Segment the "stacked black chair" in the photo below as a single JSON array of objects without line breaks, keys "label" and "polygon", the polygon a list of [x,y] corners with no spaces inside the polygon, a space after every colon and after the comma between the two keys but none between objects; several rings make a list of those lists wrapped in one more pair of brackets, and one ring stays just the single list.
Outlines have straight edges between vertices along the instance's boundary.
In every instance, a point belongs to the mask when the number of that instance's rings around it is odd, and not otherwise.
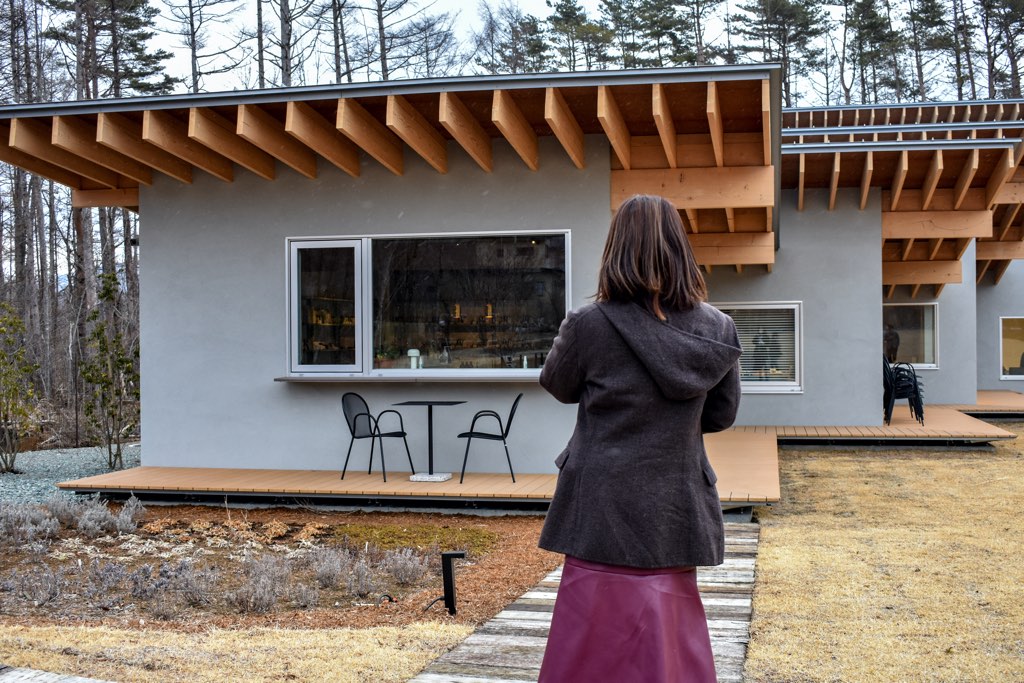
[{"label": "stacked black chair", "polygon": [[[368,474],[371,474],[374,451],[374,440],[380,440],[381,466],[384,481],[386,482],[386,467],[384,457],[383,438],[402,438],[408,456],[411,472],[415,472],[406,438],[407,434],[401,414],[395,410],[384,410],[376,416],[372,415],[365,400],[358,393],[348,392],[342,396],[343,411],[350,432],[351,438],[342,473],[341,479],[345,478],[352,447],[356,439],[371,438],[371,444]],[[395,414],[398,418],[398,429],[385,432],[381,431],[380,424],[381,418],[387,414]]]},{"label": "stacked black chair", "polygon": [[924,426],[924,415],[923,382],[918,378],[912,365],[904,362],[892,364],[883,356],[883,379],[884,393],[883,397],[884,419],[886,425],[891,424],[892,414],[896,400],[907,399],[909,404],[911,414],[920,424]]}]

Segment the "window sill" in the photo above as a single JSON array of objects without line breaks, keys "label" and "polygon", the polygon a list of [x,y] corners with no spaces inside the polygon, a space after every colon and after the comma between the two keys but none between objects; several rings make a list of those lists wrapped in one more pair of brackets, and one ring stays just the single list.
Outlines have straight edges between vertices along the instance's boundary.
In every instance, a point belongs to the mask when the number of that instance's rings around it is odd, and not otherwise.
[{"label": "window sill", "polygon": [[784,395],[793,394],[804,394],[802,386],[764,386],[743,384],[741,387],[741,392],[743,395],[754,394],[780,394]]},{"label": "window sill", "polygon": [[273,378],[275,382],[316,383],[334,383],[357,382],[367,383],[382,382],[426,383],[445,382],[504,382],[537,383],[540,372],[539,368],[525,370],[511,370],[504,372],[492,372],[454,373],[450,371],[429,372],[377,371],[356,374],[298,373]]}]

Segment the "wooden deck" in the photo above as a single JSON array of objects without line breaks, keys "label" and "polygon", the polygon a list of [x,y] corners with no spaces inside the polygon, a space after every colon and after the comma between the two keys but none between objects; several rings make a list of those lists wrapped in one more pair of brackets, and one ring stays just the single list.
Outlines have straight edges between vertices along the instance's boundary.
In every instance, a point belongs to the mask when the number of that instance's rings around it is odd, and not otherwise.
[{"label": "wooden deck", "polygon": [[[339,470],[290,470],[156,467],[143,466],[58,484],[59,488],[81,492],[153,494],[295,498],[326,498],[344,500],[410,500],[431,501],[452,500],[487,504],[496,502],[548,503],[554,493],[556,474],[518,474],[514,484],[507,474],[467,474],[463,484],[459,484],[457,476],[447,482],[409,482],[409,472],[390,472],[386,483],[380,473],[350,472],[341,480]],[[727,432],[706,437],[708,455],[719,477],[718,486],[723,503],[763,504],[779,501],[780,493],[776,443],[773,435]]]},{"label": "wooden deck", "polygon": [[1019,416],[1024,415],[1024,394],[1014,391],[977,391],[977,404],[949,406],[963,412],[972,415],[979,415],[992,417],[1011,416]]},{"label": "wooden deck", "polygon": [[1017,438],[1015,434],[961,412],[960,407],[933,405],[925,405],[925,425],[920,425],[910,415],[908,406],[904,403],[895,407],[891,425],[871,426],[744,426],[733,428],[737,433],[774,434],[780,441],[787,442],[807,441],[836,443],[849,442],[925,442],[970,444]]},{"label": "wooden deck", "polygon": [[[561,571],[557,569],[533,589],[508,606],[493,619],[478,629],[453,650],[436,660],[409,683],[507,683],[513,681],[536,681],[543,656]],[[758,547],[758,526],[754,524],[726,524],[726,562],[719,567],[699,568],[698,585],[707,614],[719,683],[740,683],[749,635],[755,561]]]}]

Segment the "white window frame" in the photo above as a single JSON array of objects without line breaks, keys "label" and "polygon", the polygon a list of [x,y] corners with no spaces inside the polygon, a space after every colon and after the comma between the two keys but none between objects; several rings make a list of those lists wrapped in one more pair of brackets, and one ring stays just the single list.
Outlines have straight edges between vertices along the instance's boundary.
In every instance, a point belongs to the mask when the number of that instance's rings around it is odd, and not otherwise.
[{"label": "white window frame", "polygon": [[[362,239],[339,238],[288,238],[287,293],[287,343],[289,376],[301,377],[305,376],[346,375],[361,373],[364,366],[363,301],[365,244]],[[305,248],[350,248],[354,249],[355,347],[354,364],[334,365],[305,365],[300,362],[300,344],[299,337],[301,325],[296,307],[298,300],[297,286],[298,268],[298,252]]]},{"label": "white window frame", "polygon": [[940,370],[940,308],[937,301],[931,302],[901,302],[883,303],[883,308],[896,306],[903,307],[917,306],[918,307],[931,307],[933,310],[933,331],[934,363],[911,363],[912,367],[919,370]]},{"label": "white window frame", "polygon": [[1024,375],[1014,375],[1004,374],[1003,369],[1003,320],[1024,320],[1024,316],[1014,316],[999,316],[998,323],[997,336],[999,340],[999,372],[1000,380],[1013,381],[1024,381]]},{"label": "white window frame", "polygon": [[[289,371],[285,379],[297,379],[399,381],[537,381],[541,368],[474,369],[456,368],[445,369],[431,368],[373,368],[373,240],[410,239],[498,237],[505,236],[564,235],[565,314],[572,308],[572,249],[570,229],[536,229],[527,230],[408,233],[387,233],[364,235],[321,237],[289,237],[289,263],[286,283],[289,349]],[[297,320],[294,309],[297,300],[294,294],[295,283],[294,245],[299,244],[307,246],[315,242],[318,246],[336,244],[343,246],[356,241],[361,244],[361,260],[356,259],[359,276],[356,286],[357,296],[357,369],[336,369],[332,366],[305,366],[297,370],[293,362],[297,355]]]},{"label": "white window frame", "polygon": [[778,381],[760,381],[756,382],[748,381],[741,382],[742,394],[803,394],[803,370],[804,366],[803,351],[803,330],[802,301],[778,301],[762,302],[717,302],[713,304],[716,308],[725,310],[730,309],[755,310],[790,309],[794,311],[794,380]]}]

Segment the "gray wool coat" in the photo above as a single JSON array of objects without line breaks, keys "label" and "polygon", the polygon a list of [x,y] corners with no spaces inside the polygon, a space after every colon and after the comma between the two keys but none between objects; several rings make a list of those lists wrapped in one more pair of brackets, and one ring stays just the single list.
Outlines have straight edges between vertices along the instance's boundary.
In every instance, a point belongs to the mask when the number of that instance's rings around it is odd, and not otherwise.
[{"label": "gray wool coat", "polygon": [[571,311],[563,322],[541,373],[540,382],[559,402],[579,404],[576,427],[568,445],[555,461],[561,471],[539,542],[541,548],[595,562],[641,568],[718,565],[724,561],[724,530],[715,474],[706,456],[702,434],[726,429],[734,422],[740,397],[739,367],[740,345],[732,319],[706,303],[691,310],[669,313],[665,323],[637,304],[602,302]]}]

